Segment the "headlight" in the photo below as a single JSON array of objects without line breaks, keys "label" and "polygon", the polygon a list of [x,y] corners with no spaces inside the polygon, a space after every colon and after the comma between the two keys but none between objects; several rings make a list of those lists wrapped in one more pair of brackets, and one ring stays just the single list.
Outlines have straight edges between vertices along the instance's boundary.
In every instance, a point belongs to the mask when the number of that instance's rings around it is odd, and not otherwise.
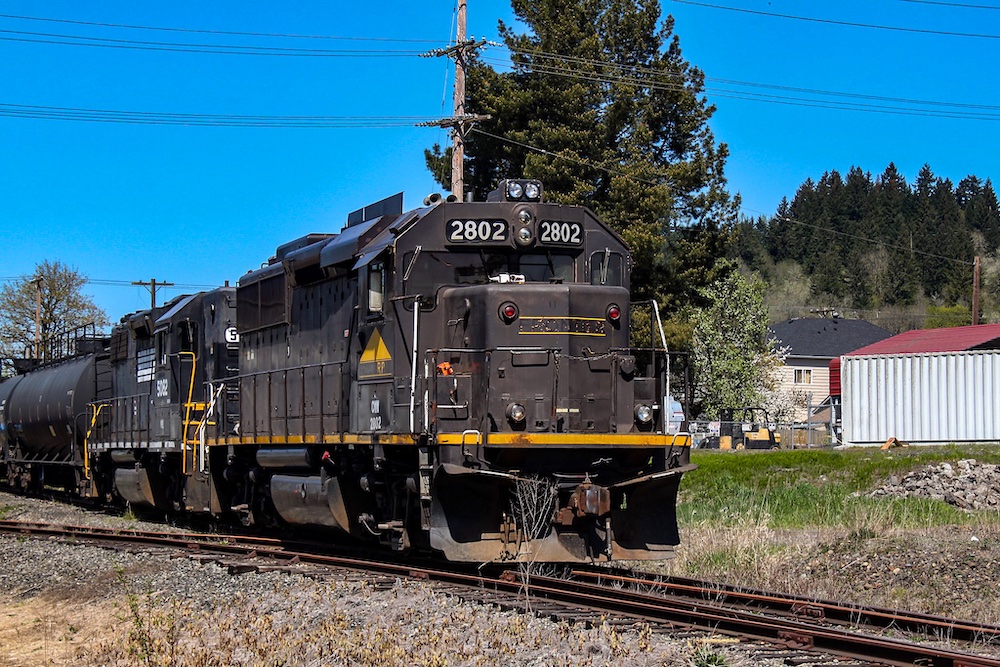
[{"label": "headlight", "polygon": [[508,198],[512,200],[520,200],[524,193],[522,185],[516,181],[509,181],[507,185],[507,190]]},{"label": "headlight", "polygon": [[527,209],[523,209],[519,211],[517,216],[519,221],[522,225],[526,225],[530,224],[533,220],[533,216],[531,212]]},{"label": "headlight", "polygon": [[526,416],[525,408],[520,403],[512,403],[507,406],[506,415],[511,422],[518,423],[523,422]]},{"label": "headlight", "polygon": [[524,193],[526,198],[530,200],[536,200],[540,198],[540,184],[534,181],[530,181],[524,185]]},{"label": "headlight", "polygon": [[650,405],[641,404],[636,406],[635,411],[635,420],[641,424],[647,424],[651,422],[653,417],[653,411]]},{"label": "headlight", "polygon": [[533,241],[533,233],[531,229],[527,227],[519,228],[516,233],[515,239],[518,244],[524,246],[530,245]]}]

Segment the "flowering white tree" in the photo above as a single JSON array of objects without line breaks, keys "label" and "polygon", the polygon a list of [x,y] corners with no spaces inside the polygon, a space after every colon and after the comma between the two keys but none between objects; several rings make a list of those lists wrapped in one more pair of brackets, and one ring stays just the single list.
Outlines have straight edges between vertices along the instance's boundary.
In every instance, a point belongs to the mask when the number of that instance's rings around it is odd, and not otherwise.
[{"label": "flowering white tree", "polygon": [[719,417],[719,410],[746,407],[767,407],[768,398],[774,398],[778,379],[778,369],[783,362],[784,355],[769,335],[767,313],[763,297],[764,283],[757,275],[747,276],[734,269],[700,292],[709,304],[694,314],[693,361],[703,398],[702,411],[705,417]]}]

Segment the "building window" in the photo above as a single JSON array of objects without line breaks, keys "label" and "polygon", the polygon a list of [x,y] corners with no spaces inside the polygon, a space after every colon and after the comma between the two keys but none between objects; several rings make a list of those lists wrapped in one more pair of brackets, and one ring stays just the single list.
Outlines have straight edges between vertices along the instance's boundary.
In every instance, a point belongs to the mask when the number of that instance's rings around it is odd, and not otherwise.
[{"label": "building window", "polygon": [[812,369],[794,369],[794,384],[812,384]]}]

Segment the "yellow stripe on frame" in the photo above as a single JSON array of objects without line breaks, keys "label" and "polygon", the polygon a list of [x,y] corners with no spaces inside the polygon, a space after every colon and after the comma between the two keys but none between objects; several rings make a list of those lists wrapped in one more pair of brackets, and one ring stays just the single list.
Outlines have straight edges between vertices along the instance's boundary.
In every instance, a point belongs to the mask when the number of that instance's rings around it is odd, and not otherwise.
[{"label": "yellow stripe on frame", "polygon": [[[569,447],[573,446],[622,448],[639,447],[690,447],[692,443],[689,433],[672,435],[655,433],[614,434],[600,433],[546,433],[483,433],[480,437],[488,446],[511,447],[531,447],[538,446]],[[354,444],[367,445],[375,443],[394,445],[416,445],[420,440],[420,436],[409,434],[381,434],[376,437],[368,434],[331,434],[320,438],[316,435],[296,436],[246,436],[212,439],[205,441],[210,446],[243,445],[277,445],[314,444],[347,445]],[[476,444],[468,433],[439,433],[435,438],[438,445]]]},{"label": "yellow stripe on frame", "polygon": [[379,434],[376,438],[368,434],[338,434],[326,435],[321,438],[313,433],[305,435],[282,436],[272,435],[226,437],[206,440],[207,446],[251,445],[282,445],[305,444],[359,444],[366,445],[376,443],[394,445],[413,445],[418,442],[419,436],[408,434]]},{"label": "yellow stripe on frame", "polygon": [[[691,447],[691,439],[689,434],[668,435],[664,434],[608,434],[586,433],[485,433],[486,445],[513,447],[547,446],[626,447],[668,447],[672,446]],[[467,444],[469,440],[468,434],[454,433],[438,433],[437,438],[438,444],[449,445]]]}]

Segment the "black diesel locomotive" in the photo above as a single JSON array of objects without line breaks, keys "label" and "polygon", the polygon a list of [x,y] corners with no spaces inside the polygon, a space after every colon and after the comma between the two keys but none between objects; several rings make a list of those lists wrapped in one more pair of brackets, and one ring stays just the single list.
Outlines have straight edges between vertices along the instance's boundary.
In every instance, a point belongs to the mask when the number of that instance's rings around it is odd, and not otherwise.
[{"label": "black diesel locomotive", "polygon": [[10,482],[23,487],[60,486],[91,496],[173,511],[207,513],[257,525],[280,524],[324,529],[398,549],[431,549],[455,561],[576,561],[668,558],[679,541],[675,511],[679,480],[688,469],[690,437],[668,431],[662,409],[667,391],[664,351],[629,347],[629,252],[619,237],[585,208],[543,203],[540,182],[510,179],[482,203],[427,199],[423,208],[403,213],[401,194],[355,212],[339,234],[311,235],[281,246],[265,266],[244,276],[238,285],[176,299],[165,306],[124,317],[108,339],[79,337],[72,358],[47,364],[0,383],[0,467]]}]

